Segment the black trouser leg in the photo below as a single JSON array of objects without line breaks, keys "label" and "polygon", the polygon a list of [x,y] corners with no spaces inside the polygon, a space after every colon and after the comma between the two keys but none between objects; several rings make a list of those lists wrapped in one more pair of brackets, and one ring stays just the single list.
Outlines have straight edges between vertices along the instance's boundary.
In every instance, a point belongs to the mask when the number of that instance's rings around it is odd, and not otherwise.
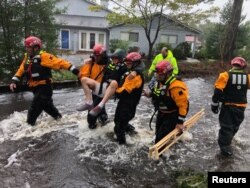
[{"label": "black trouser leg", "polygon": [[40,99],[39,88],[35,88],[33,92],[34,96],[33,100],[32,101],[31,106],[29,108],[27,116],[27,123],[31,125],[35,125],[36,121],[38,117],[41,113],[43,111],[43,107],[41,106]]},{"label": "black trouser leg", "polygon": [[61,115],[56,108],[53,103],[52,96],[53,91],[51,85],[47,84],[48,85],[41,85],[34,88],[33,87],[33,92],[34,96],[33,100],[28,112],[27,122],[32,125],[34,125],[36,121],[36,120],[43,110],[50,115],[56,119],[59,117],[61,117]]},{"label": "black trouser leg", "polygon": [[[90,115],[88,110],[87,121],[89,125],[89,128],[93,129],[96,128],[96,122],[98,118],[108,119],[108,117],[105,106],[102,109],[101,113],[99,114],[97,115],[99,116],[92,116],[91,113]],[[93,99],[93,105],[96,106],[101,102],[102,98],[99,97],[95,95],[92,95]]]},{"label": "black trouser leg", "polygon": [[40,106],[37,98],[34,98],[30,107],[28,111],[27,118],[27,123],[33,126],[33,124],[34,126],[38,117],[41,113],[43,109],[42,110],[42,106]]},{"label": "black trouser leg", "polygon": [[120,144],[126,144],[126,140],[125,133],[124,124],[115,123],[114,132],[116,134],[117,140],[119,143]]},{"label": "black trouser leg", "polygon": [[41,87],[40,92],[40,101],[44,111],[54,118],[57,119],[61,117],[61,115],[56,107],[54,106],[52,97],[53,93],[53,90],[51,85],[43,85],[45,86]]},{"label": "black trouser leg", "polygon": [[219,117],[220,128],[219,132],[218,143],[221,148],[224,147],[230,146],[233,138],[239,129],[240,125],[244,119],[244,114],[245,108],[243,108],[232,106],[226,105],[222,105]]},{"label": "black trouser leg", "polygon": [[156,125],[156,134],[155,143],[156,143],[166,136],[168,134],[175,129],[177,123],[178,117],[178,113],[166,114],[165,114],[158,112],[157,116]]},{"label": "black trouser leg", "polygon": [[130,105],[127,104],[120,100],[117,105],[117,107],[115,113],[114,124],[115,122],[114,133],[115,133],[117,137],[117,142],[118,140],[119,144],[124,144],[126,143],[125,130],[127,130],[128,125],[129,121],[133,118],[135,114],[134,115],[135,110],[132,109]]},{"label": "black trouser leg", "polygon": [[43,107],[44,111],[50,115],[54,118],[57,119],[62,117],[58,110],[54,105],[53,103],[53,99],[51,98],[49,99],[45,101],[44,100]]}]

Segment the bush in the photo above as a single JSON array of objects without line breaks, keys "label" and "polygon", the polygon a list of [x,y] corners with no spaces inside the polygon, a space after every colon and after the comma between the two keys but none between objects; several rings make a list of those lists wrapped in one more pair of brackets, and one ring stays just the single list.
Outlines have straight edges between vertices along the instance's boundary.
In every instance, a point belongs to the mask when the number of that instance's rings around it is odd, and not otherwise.
[{"label": "bush", "polygon": [[194,58],[201,60],[203,60],[207,59],[207,53],[205,48],[200,49],[197,53],[196,51]]},{"label": "bush", "polygon": [[248,50],[241,49],[241,51],[240,49],[237,53],[237,56],[240,56],[244,58],[248,61],[250,60],[250,51]]},{"label": "bush", "polygon": [[57,71],[53,70],[52,73],[53,80],[57,81],[72,80],[77,80],[77,78],[72,72],[65,70],[61,70]]},{"label": "bush", "polygon": [[136,46],[130,46],[127,51],[127,53],[136,52],[140,52],[140,48]]},{"label": "bush", "polygon": [[176,48],[173,51],[173,53],[176,59],[180,60],[184,60],[188,57],[190,57],[191,47],[189,43],[187,42],[183,42],[179,44],[178,44]]},{"label": "bush", "polygon": [[182,51],[181,49],[177,48],[176,47],[173,51],[173,53],[174,57],[178,60],[185,60],[186,58],[186,57]]},{"label": "bush", "polygon": [[110,40],[109,49],[112,54],[117,48],[125,49],[123,50],[127,51],[129,47],[129,41],[125,41],[117,39],[112,39]]},{"label": "bush", "polygon": [[159,43],[157,44],[156,44],[154,49],[153,50],[153,56],[154,56],[161,52],[161,49],[164,47],[166,47],[170,50],[172,50],[172,48],[170,44],[166,43]]}]

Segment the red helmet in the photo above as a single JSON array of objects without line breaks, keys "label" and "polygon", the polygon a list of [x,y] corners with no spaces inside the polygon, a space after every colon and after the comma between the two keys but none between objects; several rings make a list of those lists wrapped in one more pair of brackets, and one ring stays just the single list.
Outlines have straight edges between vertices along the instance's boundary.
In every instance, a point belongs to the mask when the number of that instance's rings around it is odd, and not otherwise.
[{"label": "red helmet", "polygon": [[42,43],[40,39],[34,36],[30,36],[26,38],[24,42],[25,46],[26,47],[30,47],[39,46],[40,49],[42,47]]},{"label": "red helmet", "polygon": [[237,66],[241,68],[245,68],[247,65],[247,63],[245,59],[241,57],[235,57],[235,58],[231,60],[231,65],[233,66]]},{"label": "red helmet", "polygon": [[172,65],[169,61],[163,60],[159,62],[156,66],[156,73],[161,74],[167,74],[173,70],[173,66]]},{"label": "red helmet", "polygon": [[141,55],[138,53],[136,52],[132,52],[128,54],[127,55],[125,59],[125,61],[134,62],[139,62],[141,59]]},{"label": "red helmet", "polygon": [[99,55],[103,54],[106,50],[106,49],[103,45],[99,44],[95,44],[93,48],[93,51],[94,55]]}]

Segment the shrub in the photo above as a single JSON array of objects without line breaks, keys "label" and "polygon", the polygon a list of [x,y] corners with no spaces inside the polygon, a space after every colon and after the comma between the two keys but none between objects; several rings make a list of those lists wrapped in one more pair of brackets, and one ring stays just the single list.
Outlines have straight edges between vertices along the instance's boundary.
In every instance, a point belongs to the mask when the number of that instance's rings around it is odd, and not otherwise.
[{"label": "shrub", "polygon": [[173,51],[173,53],[176,59],[180,60],[184,60],[188,57],[190,57],[191,47],[189,43],[187,42],[183,42],[179,44],[178,44],[176,48]]},{"label": "shrub", "polygon": [[153,50],[153,54],[154,56],[161,52],[161,49],[164,47],[166,47],[170,50],[172,50],[172,48],[170,44],[166,43],[159,43],[157,44],[156,44],[154,49]]},{"label": "shrub", "polygon": [[112,54],[117,48],[125,49],[123,50],[127,51],[128,50],[129,44],[131,42],[117,39],[111,39],[110,42],[109,49]]},{"label": "shrub", "polygon": [[57,71],[53,70],[52,73],[53,80],[57,81],[72,80],[77,80],[77,78],[72,72],[65,70],[59,70]]},{"label": "shrub", "polygon": [[194,58],[201,60],[203,60],[207,59],[207,53],[205,48],[201,48],[197,53],[196,51]]}]

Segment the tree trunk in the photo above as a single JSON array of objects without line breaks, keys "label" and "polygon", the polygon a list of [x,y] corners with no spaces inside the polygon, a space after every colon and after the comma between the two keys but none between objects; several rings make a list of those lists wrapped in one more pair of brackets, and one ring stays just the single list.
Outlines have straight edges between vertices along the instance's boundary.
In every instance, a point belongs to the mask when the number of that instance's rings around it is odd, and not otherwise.
[{"label": "tree trunk", "polygon": [[227,28],[224,47],[223,59],[229,62],[232,58],[234,56],[233,53],[235,49],[235,41],[237,36],[239,24],[240,24],[243,1],[244,0],[234,0],[230,21]]}]

